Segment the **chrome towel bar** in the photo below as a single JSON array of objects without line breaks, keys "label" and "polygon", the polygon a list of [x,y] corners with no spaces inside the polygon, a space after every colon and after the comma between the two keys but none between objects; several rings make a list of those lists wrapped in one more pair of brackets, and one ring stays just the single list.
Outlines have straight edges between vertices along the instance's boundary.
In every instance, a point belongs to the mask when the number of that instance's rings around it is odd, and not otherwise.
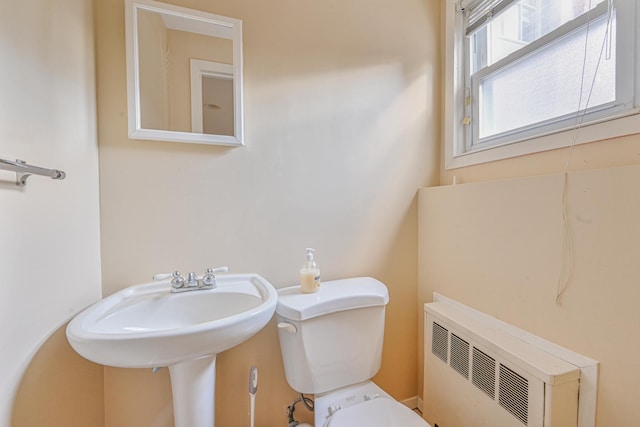
[{"label": "chrome towel bar", "polygon": [[38,175],[47,176],[53,179],[63,179],[67,176],[64,171],[53,169],[48,169],[27,164],[24,160],[19,160],[13,161],[0,158],[0,170],[6,170],[16,172],[16,185],[25,187],[27,178],[33,174]]}]

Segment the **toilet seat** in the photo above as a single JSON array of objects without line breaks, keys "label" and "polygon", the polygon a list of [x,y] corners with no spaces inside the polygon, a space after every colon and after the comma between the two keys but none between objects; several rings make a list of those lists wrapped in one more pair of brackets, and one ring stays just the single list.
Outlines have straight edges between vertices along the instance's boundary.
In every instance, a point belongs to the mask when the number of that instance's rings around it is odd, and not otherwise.
[{"label": "toilet seat", "polygon": [[397,401],[372,381],[368,380],[364,382],[345,387],[315,396],[315,427],[352,427],[356,426],[377,427],[430,427],[428,423],[408,407]]},{"label": "toilet seat", "polygon": [[430,427],[420,416],[404,405],[396,401],[386,397],[378,397],[355,405],[344,408],[338,410],[329,417],[323,427],[351,427],[356,426],[379,427]]}]

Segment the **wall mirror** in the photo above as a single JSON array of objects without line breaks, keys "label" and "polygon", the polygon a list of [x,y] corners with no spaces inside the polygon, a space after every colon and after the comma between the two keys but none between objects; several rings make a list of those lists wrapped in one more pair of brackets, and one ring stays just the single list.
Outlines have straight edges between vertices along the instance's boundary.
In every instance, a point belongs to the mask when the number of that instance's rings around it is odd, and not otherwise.
[{"label": "wall mirror", "polygon": [[242,58],[242,22],[236,19],[149,0],[127,0],[125,17],[126,37],[129,138],[236,146],[243,145]]}]

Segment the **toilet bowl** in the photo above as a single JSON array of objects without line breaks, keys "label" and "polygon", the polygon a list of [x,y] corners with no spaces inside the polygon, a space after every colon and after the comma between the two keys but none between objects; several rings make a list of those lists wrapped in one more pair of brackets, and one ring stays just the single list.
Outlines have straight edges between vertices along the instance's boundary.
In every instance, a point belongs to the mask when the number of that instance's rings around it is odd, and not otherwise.
[{"label": "toilet bowl", "polygon": [[371,381],[367,381],[353,386],[349,386],[321,395],[316,395],[315,402],[315,426],[332,427],[360,426],[375,427],[428,427],[427,423],[416,413],[401,403],[395,400],[381,388]]},{"label": "toilet bowl", "polygon": [[278,303],[276,309],[280,344],[287,381],[296,392],[315,395],[315,427],[350,427],[357,426],[380,427],[430,427],[420,416],[399,402],[370,380],[380,369],[383,343],[385,306],[388,302],[388,291],[385,285],[372,278],[363,277],[323,282],[319,292],[308,294],[302,293],[299,286],[280,289]]}]

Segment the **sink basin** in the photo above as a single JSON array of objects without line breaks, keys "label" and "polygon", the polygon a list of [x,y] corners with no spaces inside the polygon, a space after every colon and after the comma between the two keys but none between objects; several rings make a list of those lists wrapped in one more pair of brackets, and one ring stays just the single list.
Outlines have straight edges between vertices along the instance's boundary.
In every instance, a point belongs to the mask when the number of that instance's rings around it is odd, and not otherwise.
[{"label": "sink basin", "polygon": [[277,294],[273,286],[260,276],[253,274],[240,275],[231,274],[217,276],[217,288],[180,293],[170,293],[170,280],[129,287],[101,300],[75,317],[67,327],[67,338],[73,348],[82,356],[96,363],[117,367],[135,368],[160,367],[219,353],[239,344],[251,337],[268,323],[275,310]]},{"label": "sink basin", "polygon": [[126,368],[145,368],[168,367],[171,380],[175,427],[215,427],[215,369],[216,355],[248,339],[264,327],[272,317],[277,303],[277,291],[268,281],[256,274],[230,274],[216,276],[217,288],[178,293],[170,293],[170,280],[129,287],[99,301],[75,317],[67,326],[67,338],[74,350],[87,359],[100,364]]}]

